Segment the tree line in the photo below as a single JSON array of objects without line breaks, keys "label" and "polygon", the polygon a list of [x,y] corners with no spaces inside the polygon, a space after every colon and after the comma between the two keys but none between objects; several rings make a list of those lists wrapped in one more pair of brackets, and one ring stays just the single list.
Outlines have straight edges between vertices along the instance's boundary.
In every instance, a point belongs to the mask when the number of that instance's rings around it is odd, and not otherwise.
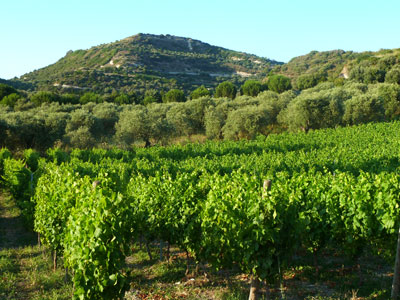
[{"label": "tree line", "polygon": [[[91,102],[76,104],[54,102],[37,105],[32,101],[17,101],[14,106],[1,106],[0,117],[0,145],[13,149],[34,148],[40,150],[55,146],[86,148],[97,147],[113,147],[128,148],[134,145],[142,145],[167,144],[175,142],[183,137],[190,138],[197,134],[208,139],[237,140],[243,138],[251,139],[257,136],[286,131],[307,131],[322,128],[330,128],[372,122],[398,120],[400,113],[400,86],[396,84],[382,83],[368,84],[349,81],[340,87],[330,82],[319,83],[316,87],[300,91],[291,90],[280,93],[269,90],[262,91],[255,96],[240,95],[233,99],[216,93],[219,97],[206,95],[208,89],[199,89],[200,98],[179,102],[139,104],[118,104],[110,102]],[[242,88],[246,91],[246,83]],[[12,93],[2,98],[8,98]]]},{"label": "tree line", "polygon": [[16,89],[4,83],[0,83],[0,105],[12,107],[27,106],[39,106],[45,103],[76,104],[85,104],[90,102],[97,103],[109,102],[119,104],[138,104],[147,105],[151,103],[183,102],[205,96],[226,97],[233,99],[239,95],[256,96],[261,92],[265,90],[269,90],[280,93],[292,88],[290,79],[282,75],[272,75],[265,83],[255,80],[246,80],[238,89],[235,84],[229,81],[225,81],[221,83],[213,90],[202,85],[194,90],[187,94],[182,90],[173,88],[167,91],[153,89],[149,89],[142,93],[133,91],[129,92],[118,92],[114,90],[110,93],[103,94],[101,95],[92,91],[81,91],[81,93],[58,93],[50,91],[40,91],[32,93],[28,93]]}]

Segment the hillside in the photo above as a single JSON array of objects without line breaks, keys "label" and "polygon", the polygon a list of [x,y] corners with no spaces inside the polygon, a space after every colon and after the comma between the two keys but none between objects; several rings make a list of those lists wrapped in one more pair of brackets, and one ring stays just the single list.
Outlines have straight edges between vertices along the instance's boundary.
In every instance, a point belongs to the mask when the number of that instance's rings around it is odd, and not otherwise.
[{"label": "hillside", "polygon": [[292,79],[292,83],[296,86],[297,79],[300,77],[314,76],[319,82],[329,80],[333,81],[339,78],[352,79],[360,82],[369,83],[384,82],[386,73],[400,64],[400,49],[383,49],[376,52],[367,51],[359,53],[351,51],[338,50],[318,52],[319,51],[312,51],[308,54],[296,57],[292,59],[286,64],[275,66],[272,71],[286,76]]},{"label": "hillside", "polygon": [[[202,84],[211,89],[226,79],[239,86],[248,78],[262,80],[270,73],[282,74],[290,78],[294,89],[304,89],[312,87],[323,81],[335,81],[341,78],[367,83],[384,82],[386,73],[393,69],[397,69],[400,62],[400,49],[360,52],[337,50],[320,52],[316,51],[293,58],[287,64],[249,54],[226,49],[189,38],[165,35],[139,34],[112,43],[99,45],[86,50],[70,51],[56,63],[24,75],[19,78],[4,82],[18,89],[31,90],[51,90],[61,92],[78,92],[93,91],[100,94],[108,94],[114,91],[127,93],[134,92],[142,95],[148,90],[152,89],[160,92],[175,88],[183,89],[187,94]],[[397,75],[391,78],[392,83],[396,82]]]},{"label": "hillside", "polygon": [[200,41],[187,38],[165,35],[138,34],[113,43],[96,46],[86,50],[69,51],[64,57],[54,64],[21,76],[20,81],[31,84],[37,89],[68,89],[83,90],[90,89],[101,93],[110,92],[114,89],[127,92],[134,90],[141,92],[147,89],[167,90],[171,88],[181,88],[189,92],[199,86],[214,87],[220,82],[228,79],[240,83],[249,77],[262,79],[273,66],[281,64],[275,61],[244,53],[209,45]]}]

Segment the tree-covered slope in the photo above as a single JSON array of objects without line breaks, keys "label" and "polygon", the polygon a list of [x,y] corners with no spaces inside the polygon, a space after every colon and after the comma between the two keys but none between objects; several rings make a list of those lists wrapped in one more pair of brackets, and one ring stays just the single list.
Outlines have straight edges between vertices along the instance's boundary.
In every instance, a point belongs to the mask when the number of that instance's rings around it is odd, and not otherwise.
[{"label": "tree-covered slope", "polygon": [[392,73],[399,68],[400,62],[400,49],[384,49],[376,52],[358,52],[338,50],[320,52],[313,51],[305,55],[293,58],[288,63],[274,67],[273,72],[281,74],[290,77],[295,88],[302,89],[308,88],[316,85],[317,83],[328,80],[335,81],[341,78],[353,80],[364,83],[374,83],[386,81],[392,83],[396,83],[396,79]]},{"label": "tree-covered slope", "polygon": [[209,45],[200,41],[187,38],[165,35],[138,34],[116,42],[93,47],[87,50],[70,51],[62,58],[54,64],[24,75],[20,79],[24,82],[33,84],[36,89],[60,88],[65,89],[89,89],[99,92],[109,92],[115,89],[121,91],[143,91],[148,88],[166,90],[173,88],[181,88],[189,91],[200,85],[208,87],[213,87],[220,82],[227,79],[240,82],[249,77],[262,78],[278,62],[252,55]]}]

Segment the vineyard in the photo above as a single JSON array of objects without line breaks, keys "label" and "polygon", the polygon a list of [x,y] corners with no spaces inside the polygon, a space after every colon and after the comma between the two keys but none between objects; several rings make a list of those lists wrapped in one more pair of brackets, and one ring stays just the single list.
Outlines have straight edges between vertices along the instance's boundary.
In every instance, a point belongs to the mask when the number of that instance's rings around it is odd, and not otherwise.
[{"label": "vineyard", "polygon": [[[308,253],[315,257],[328,248],[337,248],[357,265],[362,254],[367,250],[383,257],[393,265],[400,222],[400,122],[393,122],[315,131],[304,134],[286,134],[262,136],[252,141],[226,142],[210,142],[180,146],[141,148],[130,151],[116,150],[73,150],[68,153],[59,149],[49,149],[44,157],[31,150],[25,150],[22,158],[14,158],[7,149],[0,150],[0,173],[3,183],[17,201],[27,226],[37,232],[41,242],[61,257],[74,282],[74,299],[121,299],[130,287],[130,271],[127,267],[126,258],[131,255],[133,243],[141,242],[147,246],[156,240],[162,248],[177,247],[196,262],[199,270],[206,265],[215,270],[229,269],[235,266],[243,273],[251,276],[250,298],[255,299],[261,284],[281,282],[283,269],[288,269],[297,253]],[[314,272],[319,272],[317,258]],[[363,270],[359,270],[360,282]]]}]

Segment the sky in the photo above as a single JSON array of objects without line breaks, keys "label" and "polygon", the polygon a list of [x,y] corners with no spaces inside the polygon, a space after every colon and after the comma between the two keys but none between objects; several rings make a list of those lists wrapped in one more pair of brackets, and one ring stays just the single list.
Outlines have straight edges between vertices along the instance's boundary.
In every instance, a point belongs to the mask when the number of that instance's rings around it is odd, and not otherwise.
[{"label": "sky", "polygon": [[9,79],[54,63],[61,58],[70,50],[86,49],[101,44],[113,42],[139,33],[168,34],[196,39],[214,45],[230,49],[249,53],[283,62],[287,62],[294,57],[306,54],[313,50],[322,51],[338,49],[349,51],[376,51],[381,49],[400,48],[399,32],[400,28],[400,0],[392,0],[267,0],[204,0],[198,1],[184,0],[115,0],[111,1],[95,0],[15,0],[2,1],[0,19],[0,78]]}]

